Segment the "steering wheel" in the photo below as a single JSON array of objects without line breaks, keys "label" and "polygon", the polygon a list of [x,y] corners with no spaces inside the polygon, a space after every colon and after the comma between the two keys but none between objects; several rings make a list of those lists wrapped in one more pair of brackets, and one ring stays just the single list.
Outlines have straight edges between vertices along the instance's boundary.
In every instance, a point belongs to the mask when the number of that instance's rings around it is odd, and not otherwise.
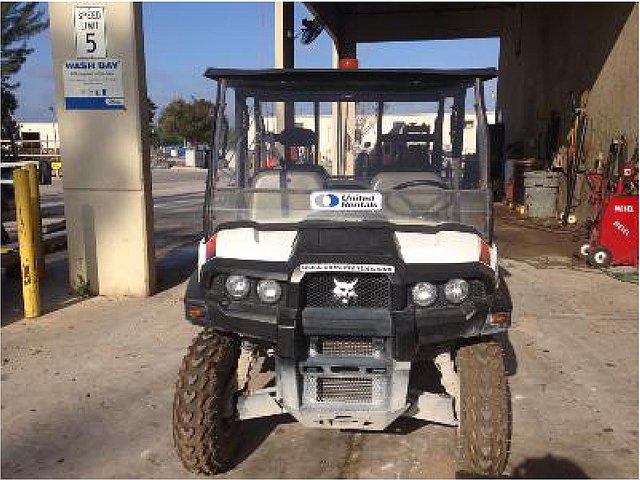
[{"label": "steering wheel", "polygon": [[417,179],[415,180],[407,181],[394,186],[392,190],[402,190],[408,188],[419,186],[432,186],[444,189],[445,185],[439,181],[424,179]]},{"label": "steering wheel", "polygon": [[383,196],[384,207],[393,212],[403,215],[419,216],[420,218],[429,217],[437,220],[441,220],[441,212],[444,208],[446,210],[448,206],[448,201],[444,201],[445,205],[438,205],[443,202],[443,198],[436,194],[428,203],[420,205],[419,208],[406,196],[399,192],[395,194],[387,195]]}]

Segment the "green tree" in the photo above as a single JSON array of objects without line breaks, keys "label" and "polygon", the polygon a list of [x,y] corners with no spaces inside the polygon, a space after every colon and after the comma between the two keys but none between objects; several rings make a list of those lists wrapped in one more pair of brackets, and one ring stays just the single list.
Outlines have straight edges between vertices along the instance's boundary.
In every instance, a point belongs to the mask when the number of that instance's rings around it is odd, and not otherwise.
[{"label": "green tree", "polygon": [[48,22],[39,3],[35,2],[1,2],[0,6],[1,10],[1,73],[2,117],[3,126],[9,121],[18,105],[14,92],[19,85],[18,83],[11,83],[11,78],[17,74],[33,49],[27,46],[26,40],[32,36],[42,31],[48,27]]},{"label": "green tree", "polygon": [[170,103],[163,109],[158,122],[159,129],[165,135],[177,135],[183,138],[190,143],[210,143],[212,138],[211,125],[211,116],[213,107],[212,103],[204,99],[199,99],[193,98],[190,102],[180,99],[175,100]]}]

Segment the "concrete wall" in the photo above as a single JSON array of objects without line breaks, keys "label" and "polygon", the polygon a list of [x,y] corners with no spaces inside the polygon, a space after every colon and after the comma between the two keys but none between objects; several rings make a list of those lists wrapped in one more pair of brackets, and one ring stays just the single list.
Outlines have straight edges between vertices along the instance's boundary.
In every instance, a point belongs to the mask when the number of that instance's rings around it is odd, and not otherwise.
[{"label": "concrete wall", "polygon": [[526,155],[536,155],[536,137],[541,131],[543,136],[550,113],[555,110],[561,115],[564,134],[571,126],[570,93],[590,89],[588,108],[590,124],[587,141],[587,157],[592,160],[600,153],[606,155],[611,137],[624,133],[632,143],[638,139],[638,5],[631,3],[527,3],[505,9],[499,68],[498,108],[506,125],[506,143],[524,141]]}]

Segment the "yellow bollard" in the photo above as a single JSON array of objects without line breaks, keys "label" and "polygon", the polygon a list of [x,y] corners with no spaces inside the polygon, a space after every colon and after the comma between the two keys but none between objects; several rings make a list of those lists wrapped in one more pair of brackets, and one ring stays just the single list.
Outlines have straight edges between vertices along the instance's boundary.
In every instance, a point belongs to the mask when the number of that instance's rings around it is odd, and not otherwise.
[{"label": "yellow bollard", "polygon": [[37,169],[35,164],[30,164],[26,166],[29,175],[30,199],[33,223],[32,223],[34,231],[34,245],[36,256],[36,265],[38,274],[40,281],[44,276],[45,258],[44,254],[42,236],[42,224],[40,208],[39,178]]},{"label": "yellow bollard", "polygon": [[15,194],[16,213],[22,278],[22,287],[25,317],[30,318],[38,317],[41,312],[39,288],[39,281],[37,273],[34,239],[34,232],[28,170],[18,168],[13,171],[13,178]]}]

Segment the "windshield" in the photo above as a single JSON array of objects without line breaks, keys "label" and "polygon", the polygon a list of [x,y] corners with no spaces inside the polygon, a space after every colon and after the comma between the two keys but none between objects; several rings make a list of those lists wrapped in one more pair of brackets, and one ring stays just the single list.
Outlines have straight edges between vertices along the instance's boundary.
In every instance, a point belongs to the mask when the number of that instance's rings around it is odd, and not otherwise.
[{"label": "windshield", "polygon": [[218,79],[218,96],[214,123],[215,137],[207,202],[210,231],[222,223],[237,221],[289,224],[315,220],[337,222],[379,220],[398,225],[427,226],[455,223],[472,227],[484,236],[489,236],[491,208],[488,185],[487,123],[481,81],[454,82],[408,91],[373,82],[327,85],[319,89],[317,84],[300,81],[282,86],[273,82],[252,81],[250,85]]}]

